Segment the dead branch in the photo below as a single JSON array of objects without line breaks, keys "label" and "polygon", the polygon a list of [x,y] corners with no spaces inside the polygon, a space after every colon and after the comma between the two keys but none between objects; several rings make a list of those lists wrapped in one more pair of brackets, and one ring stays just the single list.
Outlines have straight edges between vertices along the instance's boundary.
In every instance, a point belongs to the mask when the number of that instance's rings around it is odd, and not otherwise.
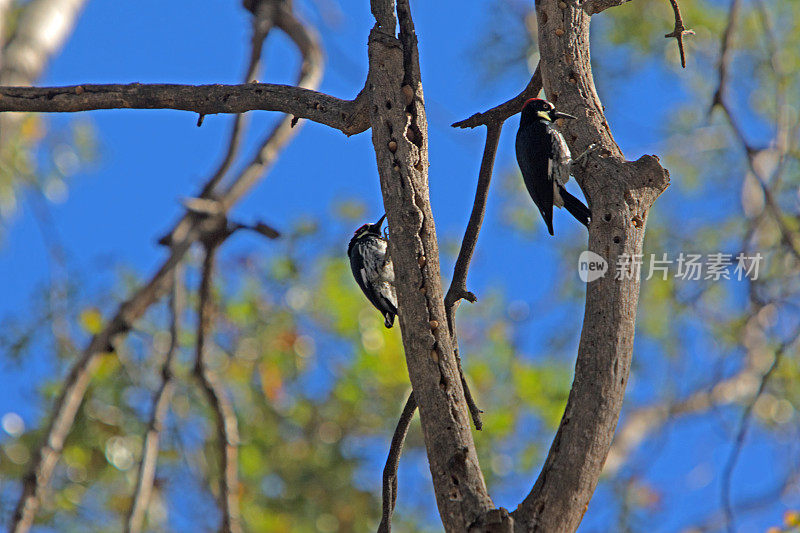
[{"label": "dead branch", "polygon": [[207,85],[147,84],[134,83],[122,85],[83,85],[60,87],[0,87],[0,112],[76,112],[106,109],[170,109],[190,111],[204,116],[221,113],[241,113],[258,110],[282,112],[329,126],[350,135],[364,131],[368,125],[355,119],[361,117],[357,112],[362,102],[357,100],[343,100],[318,92],[294,86],[254,83],[239,85]]},{"label": "dead branch", "polygon": [[500,124],[515,114],[519,113],[524,103],[527,99],[536,97],[542,89],[542,82],[540,65],[538,65],[528,84],[517,96],[487,111],[481,113],[477,113],[466,119],[452,124],[452,127],[465,128],[474,128],[481,125]]}]

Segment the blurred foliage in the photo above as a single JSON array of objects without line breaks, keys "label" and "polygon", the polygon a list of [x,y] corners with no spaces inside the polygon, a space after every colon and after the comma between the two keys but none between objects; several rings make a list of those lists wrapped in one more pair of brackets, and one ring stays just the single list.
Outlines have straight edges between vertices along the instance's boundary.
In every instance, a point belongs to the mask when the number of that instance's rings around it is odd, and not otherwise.
[{"label": "blurred foliage", "polygon": [[[62,203],[67,199],[69,179],[98,159],[98,150],[94,130],[90,122],[84,119],[73,120],[68,125],[50,128],[48,120],[41,114],[25,114],[19,124],[0,149],[0,232],[6,231],[9,222],[17,213],[21,203],[25,201],[25,192],[29,193],[28,201],[32,202],[37,217],[43,217],[42,210],[50,203]],[[41,220],[44,225],[50,220]]]},{"label": "blurred foliage", "polygon": [[[357,201],[344,201],[332,210],[340,223],[333,238],[313,220],[301,220],[273,253],[226,257],[216,289],[219,307],[210,359],[236,406],[241,436],[240,459],[242,514],[248,531],[361,531],[374,528],[380,516],[380,474],[392,431],[409,388],[398,328],[388,330],[352,281],[342,248],[351,225],[360,224],[367,211]],[[675,42],[664,38],[674,23],[666,0],[636,0],[595,17],[593,58],[598,87],[609,112],[626,108],[627,88],[651,71],[674,78],[677,91],[657,94],[647,123],[620,113],[614,118],[657,138],[646,151],[660,155],[673,181],[649,216],[645,255],[752,251],[764,255],[757,282],[687,281],[657,276],[643,282],[630,392],[623,416],[642,407],[679,401],[750,368],[751,392],[738,399],[722,394],[720,405],[691,412],[726,442],[709,453],[725,457],[737,430],[742,407],[753,398],[754,387],[800,319],[800,264],[784,242],[738,140],[719,111],[707,114],[716,85],[716,66],[729,3],[714,0],[682,1],[683,19],[697,34],[687,39],[688,66],[680,70]],[[584,287],[576,282],[574,259],[584,247],[582,228],[559,228],[558,242],[545,235],[517,173],[508,173],[492,190],[502,198],[502,222],[527,246],[543,244],[554,251],[548,316],[537,316],[543,327],[530,328],[528,304],[508,300],[501,291],[481,295],[480,305],[462,306],[458,320],[463,359],[478,403],[487,413],[484,430],[475,434],[482,465],[492,492],[511,486],[530,487],[567,400],[578,327],[560,328],[546,321],[580,317]],[[142,441],[169,336],[166,308],[154,307],[115,354],[105,354],[66,446],[41,522],[60,531],[117,530],[130,503]],[[793,0],[744,2],[734,42],[728,98],[749,143],[762,151],[758,161],[787,228],[796,233],[800,225],[799,176],[800,3]],[[191,297],[175,366],[178,382],[162,444],[154,497],[149,507],[148,528],[157,531],[212,529],[218,522],[213,490],[218,479],[216,445],[208,408],[191,375],[194,335]],[[40,118],[28,117],[0,166],[0,220],[19,202],[19,187],[32,186],[52,201],[79,164],[95,157],[91,130],[80,124],[67,133],[48,133]],[[64,322],[55,345],[58,369],[39,386],[46,405],[55,398],[66,363],[108,314],[79,291],[79,278],[69,279],[60,315],[37,294],[26,317],[5,323],[0,335],[0,352],[5,360],[18,361],[43,347],[42,335],[57,318]],[[648,530],[669,513],[685,487],[650,476],[672,422],[654,433],[599,490],[608,492],[608,531]],[[800,419],[800,361],[793,345],[783,355],[752,412],[758,431],[751,438],[776,448],[776,471],[795,472],[786,443],[795,441]],[[524,57],[535,66],[535,21],[528,2],[499,0],[488,16],[486,41],[478,44],[475,56],[485,64],[484,78],[493,80]],[[396,526],[400,532],[437,529],[418,423],[413,423],[402,462]],[[0,449],[0,502],[6,517],[17,496],[17,484],[42,434],[10,413],[3,416]],[[798,531],[797,511],[782,502],[798,483],[792,477],[769,501],[775,531]],[[689,480],[709,464],[674,464],[675,479]],[[123,296],[139,279],[123,272],[115,292]],[[787,132],[784,139],[773,138],[778,124]],[[195,283],[197,265],[193,263],[186,277]],[[720,529],[711,516],[706,530]],[[525,353],[533,345],[542,353]]]},{"label": "blurred foliage", "polygon": [[[390,436],[409,388],[398,328],[386,330],[379,315],[358,290],[338,241],[329,253],[301,261],[312,242],[318,248],[322,236],[313,222],[300,222],[281,245],[281,252],[267,259],[261,254],[230,257],[222,267],[216,294],[219,299],[213,346],[209,350],[210,367],[222,378],[236,408],[241,439],[240,462],[242,516],[248,531],[365,531],[376,527],[380,512],[380,475]],[[117,530],[129,506],[153,394],[160,380],[160,366],[169,343],[166,308],[154,307],[116,353],[104,355],[69,438],[41,522],[58,525],[59,531],[86,530],[85,515],[92,514],[91,528],[96,531]],[[570,369],[557,359],[535,362],[519,352],[502,297],[464,311],[460,323],[473,389],[482,407],[493,414],[477,437],[488,482],[501,484],[517,464],[524,464],[528,476],[541,458],[547,436],[560,418],[569,388]],[[195,296],[191,296],[184,314],[185,323],[175,367],[178,383],[162,444],[154,496],[149,509],[149,527],[157,531],[181,529],[181,501],[208,508],[200,516],[205,528],[214,528],[217,518],[213,497],[219,474],[212,415],[192,376]],[[3,440],[0,478],[19,480],[41,434],[39,430],[20,430]],[[429,506],[400,496],[396,527],[400,532],[430,529]],[[101,326],[102,316],[96,307],[73,308],[71,320],[79,345]],[[403,461],[422,471],[426,468],[418,424],[413,423]],[[520,445],[518,431],[533,424],[548,430]],[[54,399],[61,378],[55,377],[40,387],[48,403]],[[3,506],[7,511],[17,493],[4,485]],[[364,206],[348,203],[335,211],[361,214]],[[416,477],[409,483],[428,493],[428,479]],[[186,275],[191,281],[198,276],[194,266]],[[404,495],[415,490],[405,485]]]}]

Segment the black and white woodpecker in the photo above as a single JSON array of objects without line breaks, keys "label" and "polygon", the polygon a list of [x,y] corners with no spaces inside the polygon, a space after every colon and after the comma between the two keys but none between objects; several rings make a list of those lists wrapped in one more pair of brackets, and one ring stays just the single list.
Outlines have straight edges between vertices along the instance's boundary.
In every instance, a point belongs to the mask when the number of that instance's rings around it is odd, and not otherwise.
[{"label": "black and white woodpecker", "polygon": [[553,206],[563,207],[579,221],[588,227],[591,217],[591,212],[581,201],[565,190],[564,185],[569,179],[572,161],[571,152],[561,133],[553,127],[553,122],[559,118],[576,119],[571,115],[557,111],[552,103],[546,100],[534,98],[526,101],[522,109],[519,129],[516,138],[516,156],[527,189],[543,218],[550,234],[554,235],[552,222]]},{"label": "black and white woodpecker", "polygon": [[394,283],[395,279],[392,262],[387,249],[387,240],[381,233],[381,225],[386,216],[385,214],[374,224],[365,224],[356,230],[348,246],[348,254],[353,275],[357,283],[370,302],[383,314],[386,328],[391,328],[397,313],[397,301]]}]

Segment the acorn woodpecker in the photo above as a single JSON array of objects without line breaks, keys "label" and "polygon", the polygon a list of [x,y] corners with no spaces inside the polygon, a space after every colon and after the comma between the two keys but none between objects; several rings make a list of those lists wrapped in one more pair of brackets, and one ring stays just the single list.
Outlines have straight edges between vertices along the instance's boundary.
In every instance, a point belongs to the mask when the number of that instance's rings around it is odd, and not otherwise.
[{"label": "acorn woodpecker", "polygon": [[579,221],[588,227],[591,217],[591,212],[582,202],[564,189],[563,185],[569,180],[572,161],[571,153],[561,133],[555,129],[552,123],[559,118],[575,119],[576,117],[555,110],[555,106],[547,100],[531,98],[523,105],[519,128],[516,138],[516,156],[527,189],[545,221],[549,234],[553,235],[552,217],[553,205],[563,207]]},{"label": "acorn woodpecker", "polygon": [[384,315],[386,328],[391,328],[397,313],[397,301],[394,283],[395,279],[392,262],[387,252],[387,239],[382,236],[380,228],[385,216],[385,214],[374,224],[365,224],[356,230],[348,246],[348,254],[353,275],[357,283],[370,302]]}]

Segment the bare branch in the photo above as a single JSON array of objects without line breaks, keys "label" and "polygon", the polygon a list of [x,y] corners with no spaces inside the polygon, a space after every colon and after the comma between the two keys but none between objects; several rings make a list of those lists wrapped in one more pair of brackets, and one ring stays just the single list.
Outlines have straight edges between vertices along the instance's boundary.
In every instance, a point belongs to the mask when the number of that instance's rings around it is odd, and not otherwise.
[{"label": "bare branch", "polygon": [[182,278],[182,269],[179,264],[172,270],[172,284],[170,300],[170,343],[161,368],[161,383],[153,398],[151,415],[144,441],[141,463],[140,463],[136,486],[126,520],[124,531],[128,533],[138,533],[142,528],[149,503],[154,481],[159,450],[161,433],[168,411],[174,386],[172,367],[172,362],[179,344],[180,319],[183,309]]},{"label": "bare branch", "polygon": [[684,26],[678,2],[677,0],[669,0],[674,12],[675,24],[673,32],[665,35],[665,38],[675,38],[677,42],[679,50],[682,68],[686,68],[686,61],[683,38],[684,35],[694,35],[694,30],[686,29]]},{"label": "bare branch", "polygon": [[389,454],[383,472],[382,513],[382,519],[378,529],[378,533],[391,533],[391,519],[395,506],[397,495],[397,475],[402,448],[412,419],[417,407],[412,391],[408,398],[397,425],[391,442]]},{"label": "bare branch", "polygon": [[283,112],[329,126],[350,135],[364,131],[368,124],[354,119],[361,117],[357,111],[362,102],[343,100],[321,93],[293,86],[256,83],[240,85],[210,85],[144,84],[134,83],[123,85],[82,85],[62,87],[0,87],[0,112],[75,112],[105,109],[171,109],[189,111],[204,115],[223,113],[240,113],[257,110]]},{"label": "bare branch", "polygon": [[224,533],[239,533],[241,529],[239,513],[238,449],[239,440],[238,426],[234,409],[223,388],[214,374],[206,365],[206,345],[212,328],[214,307],[212,290],[216,253],[226,236],[223,228],[221,234],[215,235],[204,242],[205,250],[199,294],[196,354],[194,372],[214,414],[220,465],[220,473],[218,501],[222,515],[220,529]]},{"label": "bare branch", "polygon": [[[151,305],[160,299],[170,287],[173,269],[179,264],[190,247],[210,232],[218,230],[214,219],[188,214],[178,222],[165,241],[169,247],[169,256],[146,284],[134,292],[116,311],[100,332],[95,335],[73,366],[53,407],[53,413],[40,448],[36,452],[29,471],[23,481],[22,491],[9,529],[16,533],[26,532],[30,529],[40,502],[41,495],[48,485],[63,448],[64,441],[70,430],[98,360],[97,355],[110,348],[115,338],[126,333]],[[291,117],[284,117],[265,139],[251,163],[231,180],[229,185],[221,192],[214,190],[203,196],[207,198],[212,195],[217,198],[226,212],[257,182],[276,159],[281,149],[297,130],[290,127]],[[321,76],[320,54],[304,53],[298,82],[298,86],[315,87]],[[294,42],[303,42],[312,47],[317,46],[313,35],[305,30],[301,24],[290,24],[293,14],[284,12],[275,26],[288,29]]]},{"label": "bare branch", "polygon": [[452,124],[452,127],[465,128],[473,128],[481,125],[502,124],[505,120],[518,113],[527,99],[536,97],[542,89],[542,82],[540,65],[538,65],[528,84],[523,91],[513,98],[487,111],[481,113],[477,113],[466,119]]}]

